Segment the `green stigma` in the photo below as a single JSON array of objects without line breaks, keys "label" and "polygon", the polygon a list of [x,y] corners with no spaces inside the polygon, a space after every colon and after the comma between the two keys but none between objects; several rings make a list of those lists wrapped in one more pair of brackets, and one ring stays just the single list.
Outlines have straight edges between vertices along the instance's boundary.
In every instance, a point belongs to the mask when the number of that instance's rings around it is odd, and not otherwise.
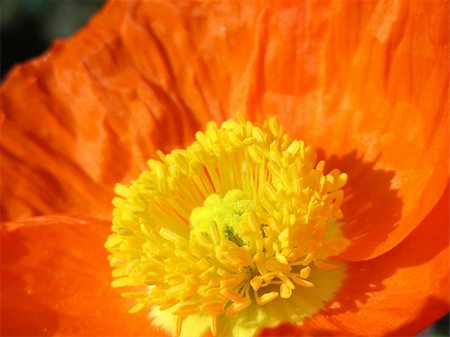
[{"label": "green stigma", "polygon": [[211,223],[215,222],[217,226],[218,232],[220,239],[225,239],[233,242],[240,247],[246,244],[240,235],[240,223],[242,216],[245,212],[256,210],[256,201],[245,199],[244,193],[241,190],[235,189],[227,192],[223,198],[217,194],[212,194],[207,197],[203,205],[194,209],[190,216],[190,222],[192,227],[191,236],[201,233],[208,235],[215,236],[211,229]]}]

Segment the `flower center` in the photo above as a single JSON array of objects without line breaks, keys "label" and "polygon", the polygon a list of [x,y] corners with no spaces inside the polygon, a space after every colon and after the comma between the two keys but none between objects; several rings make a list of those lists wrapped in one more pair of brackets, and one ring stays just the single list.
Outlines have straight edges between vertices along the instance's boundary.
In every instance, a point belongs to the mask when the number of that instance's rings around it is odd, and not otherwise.
[{"label": "flower center", "polygon": [[200,237],[198,236],[205,235],[213,239],[214,242],[218,244],[223,240],[227,240],[240,247],[248,244],[248,242],[244,241],[240,232],[242,231],[241,218],[244,213],[256,210],[256,201],[245,199],[243,191],[237,190],[230,190],[222,199],[218,194],[213,194],[207,197],[202,207],[195,208],[192,212],[190,217],[191,231],[191,241],[193,236]]},{"label": "flower center", "polygon": [[340,286],[344,273],[343,265],[329,259],[344,250],[349,243],[339,232],[340,205],[343,197],[342,187],[348,178],[337,170],[324,174],[324,161],[316,162],[315,152],[300,141],[290,139],[280,128],[276,119],[269,119],[262,129],[242,119],[238,124],[230,119],[219,128],[213,123],[208,124],[207,132],[196,134],[197,141],[185,150],[176,150],[168,155],[160,154],[161,161],[149,161],[150,171],[146,171],[129,187],[118,185],[115,191],[122,197],[114,199],[115,211],[111,235],[104,246],[111,252],[110,261],[115,279],[111,285],[115,287],[131,287],[133,291],[124,292],[124,296],[134,298],[136,302],[131,313],[151,306],[153,321],[179,335],[202,335],[208,326],[213,334],[234,335],[242,333],[252,334],[264,326],[271,326],[285,322],[299,322],[318,311],[326,300],[330,300]]}]

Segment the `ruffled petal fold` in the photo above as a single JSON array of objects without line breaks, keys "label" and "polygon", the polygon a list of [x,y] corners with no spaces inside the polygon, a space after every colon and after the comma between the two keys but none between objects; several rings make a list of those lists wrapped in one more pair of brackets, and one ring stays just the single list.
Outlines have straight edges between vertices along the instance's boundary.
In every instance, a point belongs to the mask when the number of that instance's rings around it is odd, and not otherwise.
[{"label": "ruffled petal fold", "polygon": [[[448,101],[449,62],[448,55],[448,3],[442,2],[377,2],[365,21],[363,7],[371,7],[372,3],[361,4],[360,17],[359,38],[354,40],[354,27],[344,23],[351,21],[359,7],[351,3],[342,3],[329,21],[338,29],[328,35],[329,43],[324,47],[325,59],[321,73],[324,86],[318,86],[320,101],[324,102],[318,111],[323,111],[323,117],[313,123],[306,123],[298,132],[322,148],[327,156],[336,156],[343,160],[356,153],[364,165],[373,165],[372,172],[364,172],[358,163],[347,162],[344,168],[350,176],[346,191],[349,196],[343,206],[345,217],[344,233],[353,242],[344,257],[350,260],[368,259],[382,254],[395,246],[411,233],[437,203],[447,184],[449,168],[448,161]],[[364,210],[359,206],[367,206],[372,210]],[[304,112],[307,117],[311,109]]]},{"label": "ruffled petal fold", "polygon": [[[76,36],[66,41],[57,41],[48,52],[41,57],[13,69],[2,85],[0,114],[2,122],[2,136],[0,142],[2,176],[8,176],[1,182],[1,193],[4,197],[0,213],[3,220],[23,218],[36,215],[58,213],[87,213],[97,216],[110,215],[114,184],[118,182],[128,182],[145,169],[147,159],[156,156],[157,149],[167,152],[174,148],[186,146],[194,139],[194,132],[214,116],[209,112],[194,111],[186,102],[193,101],[181,96],[177,88],[187,86],[180,83],[173,65],[169,62],[161,37],[154,33],[152,27],[134,18],[142,3],[121,1],[108,3],[100,13]],[[220,113],[215,114],[216,119],[220,118]]]},{"label": "ruffled petal fold", "polygon": [[1,320],[0,329],[3,336],[166,336],[161,331],[152,327],[150,320],[145,312],[131,315],[127,311],[133,304],[121,297],[119,292],[111,287],[111,271],[107,259],[107,252],[103,245],[109,231],[109,225],[107,221],[83,217],[73,217],[51,216],[2,224],[1,241],[2,256],[1,275]]},{"label": "ruffled petal fold", "polygon": [[[337,157],[342,161],[354,152],[364,164],[373,164],[373,169],[390,175],[388,192],[398,198],[398,207],[393,210],[398,216],[373,219],[349,202],[345,216],[351,219],[344,226],[344,232],[353,243],[344,257],[349,260],[362,260],[376,257],[393,248],[412,231],[436,204],[445,187],[448,174],[448,2],[266,2],[262,1],[193,3],[161,1],[110,1],[79,35],[65,42],[57,42],[45,56],[13,70],[2,87],[3,128],[2,133],[2,170],[9,178],[3,182],[2,193],[6,196],[1,215],[6,219],[46,213],[79,212],[109,214],[113,183],[135,178],[148,158],[155,156],[156,149],[167,151],[189,143],[198,129],[211,119],[220,121],[240,110],[252,119],[260,121],[276,113],[288,132],[323,151],[325,157]],[[350,178],[348,190],[359,198],[364,194],[358,185],[370,190],[370,176],[360,176],[356,165],[346,164]],[[374,209],[383,209],[383,195],[382,191],[370,194]]]}]

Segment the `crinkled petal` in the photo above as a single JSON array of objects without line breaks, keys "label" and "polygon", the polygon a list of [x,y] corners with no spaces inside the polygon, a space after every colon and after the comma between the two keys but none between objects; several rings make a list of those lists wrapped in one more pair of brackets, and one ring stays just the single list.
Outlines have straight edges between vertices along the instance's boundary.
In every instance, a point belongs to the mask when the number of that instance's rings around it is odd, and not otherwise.
[{"label": "crinkled petal", "polygon": [[[233,106],[242,106],[257,120],[271,114],[278,114],[282,124],[293,135],[322,150],[325,158],[337,157],[338,167],[349,174],[349,181],[346,187],[347,198],[343,206],[345,216],[343,230],[352,243],[343,257],[349,260],[362,260],[379,256],[401,242],[423,219],[438,201],[446,186],[448,177],[448,143],[449,19],[449,2],[400,2],[373,1],[353,2],[338,1],[332,2],[285,2],[263,12],[253,25],[259,28],[251,40],[254,45],[252,56],[249,61],[247,77],[252,84],[233,102]],[[373,166],[370,173],[360,166]],[[385,195],[395,204],[390,205],[386,202]]]},{"label": "crinkled petal", "polygon": [[[67,42],[59,42],[43,57],[13,71],[3,85],[2,100],[4,115],[2,142],[4,157],[2,170],[8,177],[1,191],[11,196],[4,203],[3,216],[9,218],[40,213],[81,211],[105,213],[110,210],[111,186],[117,181],[126,181],[136,176],[148,157],[154,156],[157,148],[168,151],[192,140],[194,132],[209,119],[220,120],[240,109],[252,119],[261,120],[272,114],[278,114],[287,131],[324,151],[325,157],[336,156],[343,160],[353,152],[376,170],[392,175],[388,184],[399,200],[398,216],[374,220],[365,213],[344,225],[344,232],[353,243],[344,257],[350,260],[368,259],[382,254],[397,245],[413,230],[434,206],[445,188],[448,171],[448,2],[258,2],[110,1],[81,33]],[[353,190],[364,179],[349,165],[349,190]],[[372,199],[374,208],[383,209],[382,193]],[[354,205],[349,203],[345,217],[355,217]]]},{"label": "crinkled petal", "polygon": [[[2,86],[0,115],[2,120],[1,155],[1,174],[9,178],[1,181],[1,194],[9,197],[2,199],[1,215],[3,220],[14,219],[35,215],[57,213],[89,213],[96,216],[110,214],[114,183],[127,182],[138,175],[145,167],[146,161],[151,157],[156,157],[156,150],[169,151],[174,148],[185,146],[193,140],[195,131],[208,120],[220,118],[220,111],[213,116],[209,111],[201,111],[186,103],[195,99],[182,96],[177,88],[187,86],[179,81],[175,68],[168,59],[160,36],[153,31],[149,21],[135,18],[142,4],[129,2],[110,2],[89,25],[73,38],[66,41],[59,41],[42,57],[13,69]],[[181,58],[177,57],[177,62],[181,66]]]}]

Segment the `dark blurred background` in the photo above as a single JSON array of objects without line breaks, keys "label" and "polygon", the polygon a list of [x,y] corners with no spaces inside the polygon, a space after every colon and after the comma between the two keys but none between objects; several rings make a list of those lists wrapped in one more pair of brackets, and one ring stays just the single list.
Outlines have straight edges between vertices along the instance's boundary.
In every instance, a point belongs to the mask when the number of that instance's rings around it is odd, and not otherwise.
[{"label": "dark blurred background", "polygon": [[[99,9],[105,0],[0,0],[1,22],[1,57],[0,61],[2,78],[14,64],[30,59],[43,53],[50,45],[54,39],[67,37],[72,35],[89,20],[93,13]],[[447,316],[432,327],[422,332],[419,336],[445,337],[449,335],[449,317]]]},{"label": "dark blurred background", "polygon": [[54,39],[58,38],[62,38],[70,36],[86,23],[95,11],[99,9],[105,0],[0,0],[1,6],[1,78],[3,78],[12,65],[42,54],[49,46]]}]

